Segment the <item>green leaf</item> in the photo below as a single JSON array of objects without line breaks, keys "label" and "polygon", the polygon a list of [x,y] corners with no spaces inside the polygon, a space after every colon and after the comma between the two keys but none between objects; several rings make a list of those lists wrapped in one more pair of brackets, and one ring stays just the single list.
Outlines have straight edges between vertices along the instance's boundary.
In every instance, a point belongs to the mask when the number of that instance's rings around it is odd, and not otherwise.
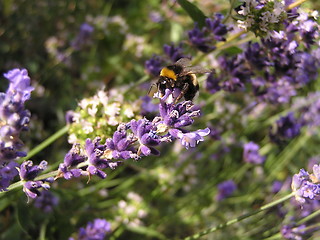
[{"label": "green leaf", "polygon": [[195,22],[197,22],[199,27],[202,28],[205,24],[205,19],[207,18],[204,14],[198,7],[186,0],[178,0],[178,2],[181,6],[188,14],[193,20]]},{"label": "green leaf", "polygon": [[233,46],[228,48],[227,48],[223,50],[219,53],[219,56],[222,55],[234,56],[243,52],[242,49],[238,48],[240,47]]}]

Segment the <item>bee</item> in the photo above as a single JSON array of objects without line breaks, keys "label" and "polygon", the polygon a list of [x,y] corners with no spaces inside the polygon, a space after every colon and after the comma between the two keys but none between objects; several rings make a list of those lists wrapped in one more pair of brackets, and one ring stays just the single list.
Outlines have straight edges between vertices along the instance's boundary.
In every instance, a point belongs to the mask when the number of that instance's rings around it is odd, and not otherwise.
[{"label": "bee", "polygon": [[157,91],[161,97],[163,97],[167,88],[172,91],[175,89],[179,89],[180,91],[179,95],[176,97],[174,102],[177,103],[183,96],[185,100],[192,101],[195,96],[199,90],[199,84],[197,78],[195,74],[204,73],[208,72],[208,71],[199,66],[191,66],[190,59],[186,58],[182,58],[172,65],[165,67],[160,71],[160,75],[158,81],[150,87],[148,94],[149,96],[153,96]]}]

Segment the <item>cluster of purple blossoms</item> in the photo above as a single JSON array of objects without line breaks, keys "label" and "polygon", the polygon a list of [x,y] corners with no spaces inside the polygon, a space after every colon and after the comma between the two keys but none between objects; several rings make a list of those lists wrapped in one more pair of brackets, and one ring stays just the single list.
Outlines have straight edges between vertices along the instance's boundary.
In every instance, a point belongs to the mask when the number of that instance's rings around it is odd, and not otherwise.
[{"label": "cluster of purple blossoms", "polygon": [[[220,57],[219,62],[221,69],[219,72],[214,72],[208,76],[206,87],[209,92],[214,93],[221,90],[230,91],[237,91],[247,89],[251,89],[253,94],[261,101],[266,101],[274,104],[281,103],[288,103],[291,97],[296,95],[296,90],[304,86],[317,78],[320,65],[320,61],[319,46],[316,40],[319,35],[319,26],[314,18],[305,16],[302,12],[299,17],[288,19],[292,22],[283,22],[284,30],[277,33],[267,39],[262,39],[261,43],[257,42],[248,44],[243,52],[236,55],[230,56],[225,55]],[[305,42],[309,43],[306,46]]]},{"label": "cluster of purple blossoms", "polygon": [[285,116],[276,121],[275,125],[271,128],[270,127],[269,136],[272,142],[279,144],[280,144],[284,143],[300,134],[300,130],[302,126],[299,120],[295,118],[293,112],[290,112]]},{"label": "cluster of purple blossoms", "polygon": [[291,187],[295,195],[296,200],[300,203],[303,204],[305,203],[307,199],[314,200],[319,200],[320,194],[320,165],[315,164],[313,167],[313,172],[314,173],[310,174],[308,172],[303,169],[301,169],[299,173],[294,175],[292,179],[292,182]]},{"label": "cluster of purple blossoms", "polygon": [[39,180],[35,180],[35,179],[39,174],[41,172],[47,168],[47,163],[46,161],[42,161],[39,165],[33,165],[33,161],[26,161],[21,164],[21,165],[19,169],[19,174],[20,178],[23,183],[23,190],[27,196],[28,198],[32,198],[33,199],[41,195],[40,189],[48,190],[50,187],[49,183],[51,183],[54,181],[53,177],[48,178]]},{"label": "cluster of purple blossoms", "polygon": [[155,76],[159,76],[161,70],[163,66],[163,62],[160,56],[155,55],[150,59],[145,62],[145,68],[148,74]]},{"label": "cluster of purple blossoms", "polygon": [[182,43],[181,43],[176,46],[172,43],[170,44],[165,44],[163,48],[164,52],[166,56],[166,57],[170,59],[170,61],[175,62],[182,58],[190,58],[190,56],[185,55],[183,52],[183,47]]},{"label": "cluster of purple blossoms", "polygon": [[30,99],[31,92],[35,89],[30,84],[30,79],[26,69],[14,69],[3,75],[10,81],[10,83],[6,93],[0,93],[0,191],[6,190],[13,178],[18,175],[17,167],[20,166],[15,161],[17,158],[26,156],[26,152],[22,151],[23,143],[20,139],[20,133],[27,130],[30,119],[30,112],[25,107],[25,102]]},{"label": "cluster of purple blossoms", "polygon": [[229,58],[223,56],[218,58],[218,63],[222,71],[218,73],[215,71],[211,72],[208,76],[206,83],[206,88],[209,92],[213,94],[218,91],[223,90],[231,92],[239,91],[240,90],[244,90],[245,83],[248,82],[252,75],[253,74],[247,66],[246,67],[245,61],[240,55]]},{"label": "cluster of purple blossoms", "polygon": [[302,125],[304,126],[308,126],[309,130],[310,129],[316,128],[320,126],[320,101],[319,96],[320,98],[320,92],[316,92],[314,93],[309,93],[307,97],[303,98],[303,104],[302,106],[298,106],[298,110],[300,113],[300,120]]},{"label": "cluster of purple blossoms", "polygon": [[[107,234],[111,232],[111,224],[107,221],[104,219],[96,219],[92,222],[89,222],[85,228],[80,228],[78,233],[77,240],[105,240],[107,236]],[[76,238],[70,237],[69,240],[73,240]]]},{"label": "cluster of purple blossoms", "polygon": [[215,49],[214,42],[217,41],[225,41],[225,35],[232,29],[223,24],[222,22],[223,18],[223,14],[217,14],[212,18],[207,18],[205,21],[206,25],[201,30],[196,22],[194,29],[188,31],[188,35],[190,43],[199,50],[203,52],[209,52]]},{"label": "cluster of purple blossoms", "polygon": [[249,143],[244,144],[243,151],[243,157],[244,161],[249,163],[256,164],[260,164],[264,163],[265,159],[265,157],[260,155],[259,152],[259,145],[258,145],[253,142],[249,142]]},{"label": "cluster of purple blossoms", "polygon": [[80,27],[80,32],[79,30],[78,34],[75,39],[71,42],[71,46],[76,50],[79,50],[86,46],[90,44],[92,34],[94,30],[93,26],[87,23],[83,23]]},{"label": "cluster of purple blossoms", "polygon": [[305,231],[306,225],[295,226],[291,225],[284,225],[283,227],[282,225],[281,232],[282,236],[286,239],[293,240],[302,240],[304,239],[303,236],[305,233]]},{"label": "cluster of purple blossoms", "polygon": [[217,201],[221,201],[226,198],[233,194],[234,192],[235,190],[236,192],[237,187],[234,181],[232,180],[227,180],[219,184],[218,185],[218,192],[216,196]]},{"label": "cluster of purple blossoms", "polygon": [[83,150],[79,145],[75,144],[65,157],[64,162],[59,165],[59,172],[56,178],[63,177],[68,180],[73,177],[88,176],[96,175],[103,179],[107,176],[103,169],[114,169],[120,165],[123,160],[132,159],[137,160],[144,156],[155,155],[161,154],[155,147],[164,142],[170,142],[177,138],[185,148],[194,147],[200,142],[204,140],[204,136],[208,136],[210,132],[209,128],[193,131],[189,131],[183,128],[193,124],[194,118],[200,116],[200,110],[196,109],[194,105],[191,101],[183,101],[176,104],[172,102],[172,91],[166,90],[165,96],[160,98],[159,111],[160,115],[151,120],[145,118],[137,120],[132,120],[126,124],[120,124],[114,133],[112,138],[108,138],[104,144],[101,144],[99,137],[94,140],[87,139]]}]

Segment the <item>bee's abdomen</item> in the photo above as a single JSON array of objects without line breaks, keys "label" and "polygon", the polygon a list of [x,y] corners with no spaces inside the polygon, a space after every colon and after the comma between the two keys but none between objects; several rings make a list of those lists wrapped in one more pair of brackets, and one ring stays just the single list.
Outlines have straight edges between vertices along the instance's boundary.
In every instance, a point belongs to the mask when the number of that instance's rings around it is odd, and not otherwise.
[{"label": "bee's abdomen", "polygon": [[186,75],[177,79],[176,86],[177,87],[182,90],[187,83],[188,87],[184,95],[185,100],[193,100],[193,99],[198,91],[199,89],[199,85],[195,75],[193,74],[190,74]]}]

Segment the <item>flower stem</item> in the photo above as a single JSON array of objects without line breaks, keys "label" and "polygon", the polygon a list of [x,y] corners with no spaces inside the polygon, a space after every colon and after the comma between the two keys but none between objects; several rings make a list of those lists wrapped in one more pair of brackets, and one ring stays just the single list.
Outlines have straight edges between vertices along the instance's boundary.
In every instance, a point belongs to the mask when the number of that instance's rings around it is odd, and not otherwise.
[{"label": "flower stem", "polygon": [[244,214],[236,218],[222,224],[220,224],[214,227],[203,231],[196,234],[192,236],[185,238],[185,240],[190,240],[199,239],[200,237],[216,231],[220,229],[221,229],[245,219],[258,213],[264,211],[273,207],[291,198],[294,194],[295,193],[291,193],[277,200],[267,204],[263,206],[256,210],[246,214]]},{"label": "flower stem", "polygon": [[298,6],[307,1],[308,0],[299,0],[291,4],[287,7],[287,10],[290,10]]},{"label": "flower stem", "polygon": [[41,143],[30,151],[29,152],[26,157],[25,157],[18,161],[20,162],[25,161],[29,159],[48,146],[53,142],[55,141],[62,136],[67,133],[67,132],[70,126],[66,125]]},{"label": "flower stem", "polygon": [[320,215],[320,209],[316,211],[309,215],[297,222],[297,225],[300,225],[306,222],[319,215]]}]

